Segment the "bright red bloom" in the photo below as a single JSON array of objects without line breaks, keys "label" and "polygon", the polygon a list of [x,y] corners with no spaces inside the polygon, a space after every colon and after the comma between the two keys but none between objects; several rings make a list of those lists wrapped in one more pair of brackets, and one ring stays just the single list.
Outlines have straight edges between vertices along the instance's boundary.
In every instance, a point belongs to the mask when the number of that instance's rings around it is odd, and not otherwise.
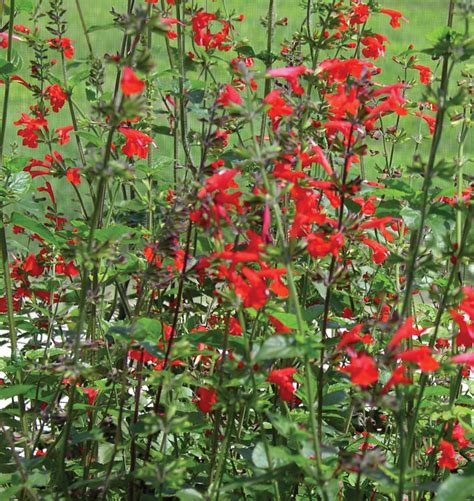
[{"label": "bright red bloom", "polygon": [[290,66],[292,67],[287,67],[270,69],[267,73],[267,75],[273,78],[282,78],[287,80],[290,85],[292,90],[297,94],[303,94],[304,90],[299,84],[298,80],[299,76],[304,74],[309,70],[304,66]]},{"label": "bright red bloom", "polygon": [[458,312],[454,310],[450,310],[450,314],[453,319],[458,325],[459,329],[459,333],[456,337],[456,346],[463,346],[468,348],[473,346],[474,342],[474,322],[468,322],[463,315]]},{"label": "bright red bloom", "polygon": [[451,470],[455,469],[458,463],[455,456],[455,451],[454,447],[451,443],[443,439],[440,441],[439,452],[441,452],[441,456],[438,460],[437,463],[440,468],[447,468]]},{"label": "bright red bloom", "polygon": [[394,386],[400,384],[412,384],[412,380],[405,375],[406,369],[404,365],[399,365],[394,371],[385,385],[382,390],[382,394],[386,393]]},{"label": "bright red bloom", "polygon": [[[231,25],[226,21],[222,20],[218,20],[216,14],[202,11],[198,11],[191,19],[192,28],[194,35],[194,42],[199,46],[203,46],[207,51],[211,48],[216,48],[221,51],[227,51],[232,47],[229,43],[230,39],[230,31]],[[222,27],[221,31],[211,32],[209,25],[214,21],[220,23]]]},{"label": "bright red bloom", "polygon": [[399,328],[393,336],[391,340],[388,344],[387,347],[389,350],[399,345],[400,342],[404,339],[411,338],[414,336],[420,336],[424,329],[418,329],[413,326],[413,317],[409,316],[405,321]]},{"label": "bright red bloom", "polygon": [[420,82],[426,85],[430,83],[432,71],[429,67],[417,64],[413,64],[412,68],[419,71]]},{"label": "bright red bloom", "polygon": [[378,381],[378,369],[372,357],[362,352],[352,354],[350,364],[340,369],[343,372],[349,373],[351,378],[351,382],[364,388]]},{"label": "bright red bloom", "polygon": [[217,392],[212,388],[206,388],[202,387],[197,390],[196,395],[197,397],[193,401],[203,413],[210,413],[217,402]]},{"label": "bright red bloom", "polygon": [[81,180],[80,175],[80,168],[69,168],[66,172],[66,177],[67,179],[71,184],[76,185],[80,184]]},{"label": "bright red bloom", "polygon": [[272,124],[272,129],[275,131],[278,127],[282,117],[290,115],[293,113],[293,108],[286,104],[285,100],[281,96],[281,92],[277,90],[273,90],[264,98],[263,102],[271,106],[270,107],[267,112],[267,114],[271,120]]},{"label": "bright red bloom", "polygon": [[58,142],[60,145],[64,145],[68,143],[70,140],[70,133],[73,129],[73,126],[64,126],[66,127],[62,127],[55,129],[55,131],[58,135]]},{"label": "bright red bloom", "polygon": [[453,428],[452,435],[452,439],[458,442],[458,446],[460,449],[465,448],[469,446],[470,442],[465,436],[465,431],[462,426],[458,423],[456,423],[456,424]]},{"label": "bright red bloom", "polygon": [[364,47],[362,50],[362,53],[365,57],[374,59],[375,61],[379,57],[385,54],[386,47],[382,44],[388,40],[385,36],[378,34],[373,35],[375,36],[367,36],[361,39],[361,42]]},{"label": "bright red bloom", "polygon": [[48,42],[51,48],[58,50],[63,52],[65,58],[70,59],[73,57],[74,53],[74,47],[73,47],[70,39],[65,37],[63,38],[56,37],[56,38],[48,40]]},{"label": "bright red bloom", "polygon": [[22,144],[31,148],[37,148],[39,143],[40,135],[43,131],[40,129],[44,128],[46,131],[48,127],[48,122],[40,112],[34,119],[25,113],[21,113],[21,118],[14,123],[14,125],[19,126],[25,125],[25,129],[19,130],[17,134],[23,138]]},{"label": "bright red bloom", "polygon": [[430,134],[433,135],[435,130],[436,124],[436,118],[420,111],[415,111],[415,116],[419,117],[424,120],[427,124],[428,125]]},{"label": "bright red bloom", "polygon": [[398,359],[410,362],[417,364],[421,371],[426,372],[433,372],[437,370],[439,366],[439,362],[432,357],[432,349],[426,346],[422,346],[422,347],[410,349],[403,352],[396,356]]},{"label": "bright red bloom", "polygon": [[276,334],[287,333],[293,332],[292,331],[292,329],[284,324],[279,320],[273,316],[268,314],[268,318],[273,326],[274,326]]},{"label": "bright red bloom", "polygon": [[216,103],[220,104],[225,107],[229,106],[231,104],[241,105],[242,101],[241,97],[238,91],[231,85],[227,84],[222,89]]},{"label": "bright red bloom", "polygon": [[23,263],[22,270],[28,275],[32,277],[37,277],[41,275],[44,271],[44,267],[40,265],[37,261],[35,254],[29,254],[25,259]]},{"label": "bright red bloom", "polygon": [[71,278],[73,278],[79,275],[79,267],[78,269],[73,261],[71,261],[68,263],[61,259],[56,263],[55,268],[55,272],[59,275],[65,275]]},{"label": "bright red bloom", "polygon": [[288,368],[276,369],[272,370],[268,376],[267,381],[273,384],[276,384],[279,388],[279,395],[282,400],[292,403],[295,402],[294,394],[296,390],[293,377],[297,370],[293,368],[289,367]]},{"label": "bright red bloom", "polygon": [[307,236],[308,245],[307,246],[308,253],[313,257],[324,257],[330,253],[337,258],[339,250],[344,246],[344,235],[340,232],[328,235],[321,233],[313,233]]},{"label": "bright red bloom", "polygon": [[399,21],[401,19],[405,21],[405,23],[409,21],[404,17],[402,13],[398,11],[390,9],[380,9],[380,12],[384,14],[388,15],[391,17],[390,24],[393,28],[399,28],[401,25]]},{"label": "bright red bloom", "polygon": [[320,63],[318,67],[318,72],[323,75],[323,77],[328,79],[329,83],[340,82],[344,82],[349,75],[357,79],[361,79],[362,77],[371,78],[371,70],[376,69],[373,63],[354,58],[345,60],[337,59],[329,59]]},{"label": "bright red bloom", "polygon": [[365,4],[358,4],[353,6],[350,12],[350,22],[351,26],[358,24],[364,24],[368,20],[370,12],[369,11],[369,6]]},{"label": "bright red bloom", "polygon": [[372,259],[375,264],[381,264],[388,258],[389,252],[387,248],[378,242],[370,239],[365,239],[361,241],[372,250]]},{"label": "bright red bloom", "polygon": [[122,93],[126,96],[128,96],[141,93],[145,87],[145,82],[138,78],[134,71],[129,67],[124,67],[121,80],[121,87]]},{"label": "bright red bloom", "polygon": [[144,133],[140,131],[131,128],[121,127],[117,130],[126,137],[126,142],[121,151],[127,156],[131,158],[135,155],[143,159],[147,157],[149,150],[149,145],[154,141],[151,137]]},{"label": "bright red bloom", "polygon": [[68,98],[67,94],[63,90],[59,84],[55,84],[46,87],[44,91],[45,96],[50,101],[52,108],[54,112],[58,112],[64,105]]},{"label": "bright red bloom", "polygon": [[371,344],[373,340],[372,336],[369,334],[362,334],[363,324],[356,324],[350,331],[346,331],[342,333],[341,339],[336,347],[339,349],[345,348],[347,346],[359,343],[360,342],[364,344]]},{"label": "bright red bloom", "polygon": [[88,400],[88,404],[92,406],[93,405],[98,393],[98,391],[92,388],[81,388],[81,389],[87,396]]}]

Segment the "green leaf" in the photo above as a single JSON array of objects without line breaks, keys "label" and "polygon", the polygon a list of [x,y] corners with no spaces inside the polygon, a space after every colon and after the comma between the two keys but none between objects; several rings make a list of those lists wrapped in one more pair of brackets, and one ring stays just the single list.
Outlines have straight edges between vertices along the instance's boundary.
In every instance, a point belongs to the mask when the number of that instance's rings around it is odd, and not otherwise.
[{"label": "green leaf", "polygon": [[289,358],[299,356],[302,352],[302,346],[298,346],[294,337],[287,335],[277,335],[269,338],[262,344],[255,357],[255,361],[270,360],[280,358]]},{"label": "green leaf", "polygon": [[11,386],[4,386],[0,387],[0,400],[5,400],[19,395],[23,395],[30,391],[30,390],[35,388],[35,385],[13,385]]},{"label": "green leaf", "polygon": [[197,501],[202,500],[204,499],[202,495],[197,491],[196,490],[191,488],[186,488],[188,489],[183,489],[177,492],[175,495],[180,501]]},{"label": "green leaf", "polygon": [[47,243],[54,245],[57,245],[58,243],[52,232],[47,228],[42,225],[30,217],[20,213],[14,212],[11,217],[11,223],[18,226],[37,234]]},{"label": "green leaf", "polygon": [[137,323],[135,329],[133,333],[133,338],[138,341],[157,341],[160,339],[162,332],[162,324],[159,320],[148,318],[140,318]]},{"label": "green leaf", "polygon": [[421,215],[420,211],[415,210],[407,206],[402,208],[400,212],[406,226],[410,229],[417,229],[419,226]]},{"label": "green leaf", "polygon": [[451,501],[454,499],[457,501],[462,501],[470,498],[473,494],[474,476],[470,475],[469,476],[451,475],[448,479],[441,484],[437,492],[436,499],[438,501]]}]

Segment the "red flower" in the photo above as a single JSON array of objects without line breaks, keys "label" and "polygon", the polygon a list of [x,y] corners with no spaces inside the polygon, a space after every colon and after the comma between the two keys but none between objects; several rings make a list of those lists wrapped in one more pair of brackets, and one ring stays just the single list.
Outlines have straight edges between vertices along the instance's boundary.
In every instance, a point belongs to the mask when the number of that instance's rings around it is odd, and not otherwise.
[{"label": "red flower", "polygon": [[458,442],[458,447],[461,449],[469,446],[470,442],[470,441],[466,439],[465,435],[465,431],[459,423],[455,423],[457,424],[453,427],[452,435],[452,439]]},{"label": "red flower", "polygon": [[69,168],[66,172],[66,177],[68,181],[74,185],[78,185],[81,181],[80,176],[80,168]]},{"label": "red flower", "polygon": [[87,396],[88,400],[88,404],[92,406],[93,405],[98,393],[98,391],[92,388],[81,388],[81,389]]},{"label": "red flower", "polygon": [[275,330],[276,334],[287,333],[293,332],[292,331],[292,329],[287,326],[280,321],[276,318],[274,316],[268,315],[268,318],[272,324],[275,328]]},{"label": "red flower", "polygon": [[344,246],[344,235],[340,232],[328,236],[323,233],[313,233],[307,236],[308,245],[307,246],[308,253],[313,257],[324,257],[330,253],[337,258],[339,250]]},{"label": "red flower", "polygon": [[229,106],[231,104],[241,105],[242,101],[241,97],[239,93],[235,88],[228,84],[223,87],[220,93],[219,97],[216,101],[216,103],[220,104],[225,107]]},{"label": "red flower", "polygon": [[326,60],[321,63],[318,68],[318,72],[328,79],[329,83],[331,84],[335,82],[344,82],[349,75],[357,79],[361,79],[362,77],[371,78],[371,70],[376,69],[373,63],[354,58],[343,60],[335,58]]},{"label": "red flower", "polygon": [[56,37],[56,38],[48,40],[49,45],[54,49],[62,51],[66,59],[70,59],[74,56],[74,49],[69,38],[62,38]]},{"label": "red flower", "polygon": [[134,71],[129,67],[124,67],[122,75],[121,83],[121,87],[122,93],[126,96],[128,96],[136,94],[140,94],[143,90],[145,86],[145,82],[138,78]]},{"label": "red flower", "polygon": [[390,24],[393,28],[399,28],[401,25],[399,21],[400,18],[406,22],[408,22],[408,20],[403,16],[401,12],[395,10],[387,9],[381,9],[380,12],[384,14],[388,15],[391,17]]},{"label": "red flower", "polygon": [[121,127],[117,130],[126,137],[126,142],[121,151],[130,158],[131,158],[135,155],[143,159],[147,157],[149,150],[149,144],[153,142],[152,138],[146,134],[140,131],[129,128]]},{"label": "red flower", "polygon": [[384,36],[379,34],[375,34],[374,36],[367,36],[361,39],[361,43],[365,46],[362,50],[363,55],[368,58],[377,59],[385,54],[386,47],[382,44],[388,39]]},{"label": "red flower", "polygon": [[39,265],[34,254],[29,254],[25,259],[23,264],[22,269],[26,274],[32,277],[37,277],[42,274],[44,270],[43,266]]},{"label": "red flower", "polygon": [[50,101],[52,108],[54,112],[58,112],[64,105],[68,97],[59,84],[55,84],[46,87],[44,91],[45,96]]},{"label": "red flower", "polygon": [[430,347],[424,346],[422,347],[410,349],[403,352],[396,357],[401,360],[412,362],[417,364],[421,371],[426,372],[434,372],[439,366],[439,362],[431,356],[432,351]]},{"label": "red flower", "polygon": [[79,269],[78,269],[73,261],[66,263],[61,259],[62,260],[58,260],[58,262],[55,266],[55,272],[59,275],[65,275],[71,278],[73,278],[79,275]]},{"label": "red flower", "polygon": [[350,364],[340,369],[342,372],[346,372],[350,374],[351,382],[365,388],[378,381],[378,369],[372,357],[362,352],[360,352],[352,355]]},{"label": "red flower", "polygon": [[369,16],[369,6],[365,4],[358,4],[353,6],[350,13],[350,22],[351,26],[358,24],[364,24],[368,20]]},{"label": "red flower", "polygon": [[382,390],[382,394],[387,393],[394,385],[403,384],[411,384],[412,380],[405,375],[406,367],[400,364],[394,371],[385,385]]},{"label": "red flower", "polygon": [[270,105],[270,107],[267,112],[267,114],[271,120],[272,124],[272,128],[274,131],[277,129],[282,117],[290,115],[293,113],[293,108],[286,104],[285,100],[281,96],[281,92],[277,90],[273,90],[263,99],[264,103]]},{"label": "red flower", "polygon": [[198,389],[196,393],[197,397],[193,401],[199,408],[203,413],[210,413],[217,402],[217,392],[212,388],[205,388],[203,387]]},{"label": "red flower", "polygon": [[276,369],[272,370],[268,376],[267,381],[273,384],[276,384],[279,388],[279,395],[281,399],[288,402],[293,403],[295,402],[294,394],[296,390],[294,384],[293,375],[298,372],[296,369],[289,367],[288,368]]},{"label": "red flower", "polygon": [[420,82],[426,85],[430,83],[432,73],[430,68],[426,66],[415,64],[412,67],[412,68],[419,71]]},{"label": "red flower", "polygon": [[393,336],[390,342],[388,343],[387,348],[390,350],[396,346],[404,339],[410,338],[415,335],[418,336],[423,332],[423,329],[417,329],[413,327],[413,317],[409,316],[405,321],[399,328]]},{"label": "red flower", "polygon": [[372,259],[375,264],[380,264],[384,262],[387,258],[389,254],[388,249],[384,246],[376,241],[369,239],[365,239],[361,242],[368,246],[372,251]]},{"label": "red flower", "polygon": [[60,145],[64,145],[68,143],[70,140],[70,133],[73,129],[73,126],[64,126],[66,127],[62,127],[55,129],[55,131],[58,135],[58,142]]},{"label": "red flower", "polygon": [[309,70],[304,66],[292,66],[290,67],[276,68],[268,71],[267,75],[273,78],[283,78],[287,80],[291,87],[293,91],[297,94],[304,94],[304,89],[299,85],[298,80],[299,76],[304,74]]},{"label": "red flower", "polygon": [[17,135],[24,138],[22,144],[31,148],[38,148],[38,142],[42,133],[41,129],[43,128],[47,131],[48,123],[41,113],[38,113],[36,118],[31,117],[25,113],[21,113],[21,117],[18,121],[14,122],[14,125],[19,126],[25,125],[24,129],[18,131]]},{"label": "red flower", "polygon": [[420,111],[415,111],[415,116],[419,117],[424,120],[427,124],[428,125],[430,134],[433,135],[435,130],[436,124],[436,118],[430,115],[424,113]]},{"label": "red flower", "polygon": [[455,469],[458,463],[455,457],[455,450],[453,445],[445,440],[440,440],[439,452],[441,452],[441,456],[438,460],[437,463],[440,468],[447,468],[451,470]]},{"label": "red flower", "polygon": [[474,342],[474,322],[467,322],[464,316],[458,312],[454,310],[450,310],[450,314],[453,319],[458,325],[459,329],[459,333],[456,337],[456,346],[463,346],[468,348],[473,346]]},{"label": "red flower", "polygon": [[[228,43],[230,39],[230,34],[229,36],[231,25],[226,21],[222,20],[218,21],[216,14],[200,11],[191,18],[192,29],[194,34],[194,41],[197,45],[202,46],[207,50],[211,48],[216,48],[221,51],[227,51],[232,47]],[[220,22],[222,27],[221,31],[215,32],[211,32],[209,26],[212,21]]]}]

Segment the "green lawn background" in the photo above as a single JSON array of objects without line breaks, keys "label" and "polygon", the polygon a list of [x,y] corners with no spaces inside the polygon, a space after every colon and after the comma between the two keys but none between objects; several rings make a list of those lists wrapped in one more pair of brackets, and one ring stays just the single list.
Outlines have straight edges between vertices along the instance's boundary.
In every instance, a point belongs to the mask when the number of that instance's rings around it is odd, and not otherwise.
[{"label": "green lawn background", "polygon": [[[385,83],[397,82],[401,67],[391,61],[392,56],[404,51],[410,43],[420,50],[428,46],[426,35],[446,23],[448,0],[387,0],[382,2],[383,7],[401,10],[410,23],[402,23],[402,28],[392,29],[389,24],[389,17],[382,14],[372,16],[370,27],[390,38],[386,56],[375,63],[384,70],[378,79]],[[218,8],[226,8],[228,12],[234,11],[245,15],[245,22],[238,25],[240,36],[246,38],[256,51],[264,49],[266,33],[260,22],[260,17],[265,16],[268,6],[268,0],[218,0],[214,2],[202,0],[202,5],[212,12]],[[80,0],[87,26],[104,25],[113,21],[110,11],[113,6],[118,12],[125,11],[127,0]],[[275,44],[286,38],[299,28],[304,15],[300,2],[293,0],[277,0],[277,18],[288,17],[287,27],[277,27]],[[69,23],[68,36],[72,39],[76,50],[75,58],[79,60],[87,60],[88,53],[74,0],[65,0],[64,4],[68,9],[67,16]],[[120,32],[115,30],[95,31],[90,34],[95,53],[100,56],[117,51],[120,45]],[[16,120],[22,111],[28,111],[32,96],[20,85],[12,85],[12,105],[10,109],[10,121]],[[449,158],[454,156],[456,150],[455,133],[448,124],[440,152]],[[411,161],[414,143],[410,142],[397,149],[396,163],[402,167]],[[170,140],[165,136],[157,136],[156,140],[161,155],[170,155]],[[66,125],[70,123],[66,105],[59,114],[51,119],[54,126]],[[419,120],[409,116],[402,123],[412,135],[417,133]],[[23,46],[19,50],[25,61],[21,75],[28,76],[27,62],[29,58],[27,47]],[[157,49],[156,58],[166,68],[167,62],[163,44],[161,49]],[[75,97],[76,101],[87,109],[84,91],[81,87]],[[429,57],[420,54],[420,62],[427,64],[434,68],[436,63],[431,61]],[[10,141],[18,140],[15,129],[11,127],[6,138]],[[73,141],[66,149],[71,156],[75,155]],[[31,152],[20,146],[18,153],[30,156]],[[23,13],[23,19],[18,20],[28,24],[27,16]],[[110,77],[105,86],[113,87]],[[164,172],[162,177],[170,179],[168,173]],[[42,150],[33,151],[40,156]],[[428,129],[424,125],[423,130],[426,134]],[[376,148],[381,148],[381,144],[375,144]],[[378,162],[383,163],[380,156]]]}]

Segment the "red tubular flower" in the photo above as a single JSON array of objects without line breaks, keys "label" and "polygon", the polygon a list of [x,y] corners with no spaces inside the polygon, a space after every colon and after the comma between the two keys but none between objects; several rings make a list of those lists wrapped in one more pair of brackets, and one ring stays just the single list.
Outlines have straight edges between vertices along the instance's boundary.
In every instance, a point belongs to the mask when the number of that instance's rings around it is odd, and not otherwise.
[{"label": "red tubular flower", "polygon": [[356,324],[350,331],[346,331],[342,334],[341,339],[337,346],[339,350],[347,346],[359,343],[360,342],[364,344],[371,344],[373,340],[372,336],[369,334],[362,334],[363,324]]},{"label": "red tubular flower", "polygon": [[281,78],[286,79],[295,93],[300,95],[304,93],[304,89],[299,85],[298,80],[299,76],[304,74],[309,70],[304,66],[294,66],[290,67],[287,67],[270,69],[267,73],[267,75],[273,78]]},{"label": "red tubular flower", "polygon": [[452,439],[458,442],[458,446],[461,449],[465,448],[469,446],[470,442],[465,436],[465,431],[459,423],[456,423],[454,427],[453,428],[452,435]]},{"label": "red tubular flower", "polygon": [[[222,20],[218,21],[216,14],[199,11],[191,19],[192,28],[194,35],[194,42],[199,46],[205,47],[206,51],[212,48],[216,48],[221,51],[228,51],[232,46],[228,43],[230,40],[230,31],[231,25],[226,21]],[[220,22],[222,27],[221,31],[215,32],[211,32],[209,26],[212,21]]]},{"label": "red tubular flower", "polygon": [[273,90],[265,97],[263,101],[271,107],[267,110],[267,114],[271,120],[272,124],[272,128],[274,131],[277,130],[282,117],[291,115],[293,112],[293,108],[286,104],[285,100],[281,96],[281,92],[277,90]]},{"label": "red tubular flower", "polygon": [[365,57],[374,59],[375,61],[379,57],[385,54],[386,47],[382,44],[388,40],[385,36],[378,34],[373,35],[375,36],[367,36],[361,39],[361,42],[364,47],[362,50],[362,53]]},{"label": "red tubular flower", "polygon": [[406,369],[404,365],[399,365],[394,371],[385,385],[382,390],[382,394],[386,394],[393,386],[400,384],[412,384],[412,380],[405,375]]},{"label": "red tubular flower", "polygon": [[131,128],[121,127],[117,130],[126,137],[126,142],[121,151],[127,156],[131,158],[135,155],[143,159],[147,157],[149,151],[149,147],[150,143],[153,143],[153,139],[146,134],[140,131]]},{"label": "red tubular flower", "polygon": [[272,370],[268,376],[267,381],[273,384],[276,384],[279,388],[279,395],[281,399],[288,402],[293,403],[295,402],[294,394],[296,390],[293,377],[297,370],[293,368],[289,367],[288,368],[276,369]]},{"label": "red tubular flower", "polygon": [[419,72],[420,82],[426,85],[430,83],[431,77],[432,72],[430,68],[426,66],[415,64],[411,67]]},{"label": "red tubular flower", "polygon": [[140,94],[145,87],[145,82],[138,78],[134,71],[129,67],[124,67],[122,75],[121,83],[121,87],[122,93],[126,96],[130,96],[136,94]]},{"label": "red tubular flower", "polygon": [[420,111],[415,111],[415,116],[419,117],[424,120],[427,124],[428,125],[430,134],[433,135],[435,130],[436,124],[436,118],[430,115],[424,113]]},{"label": "red tubular flower", "polygon": [[73,126],[66,126],[64,127],[56,128],[55,131],[58,135],[58,142],[60,145],[64,145],[68,143],[70,140],[70,133],[73,129]]},{"label": "red tubular flower", "polygon": [[313,233],[307,236],[308,245],[307,246],[308,253],[313,257],[324,257],[330,253],[337,258],[339,250],[344,246],[344,235],[340,232],[328,236],[323,233]]},{"label": "red tubular flower", "polygon": [[388,343],[387,348],[390,350],[397,346],[404,339],[410,338],[415,335],[418,336],[423,332],[423,329],[417,329],[413,327],[413,317],[409,316],[405,321],[399,328],[393,336],[390,342]]},{"label": "red tubular flower", "polygon": [[217,392],[212,388],[208,388],[202,387],[197,390],[196,395],[197,397],[193,401],[203,413],[210,413],[217,402]]},{"label": "red tubular flower", "polygon": [[51,104],[52,108],[54,112],[58,112],[64,105],[68,98],[67,94],[63,90],[59,84],[56,84],[45,87],[44,94]]},{"label": "red tubular flower", "polygon": [[320,63],[318,67],[318,71],[324,78],[328,79],[328,83],[343,82],[350,76],[360,80],[362,77],[371,78],[371,72],[376,68],[373,63],[354,58],[345,60],[335,58],[326,60]]},{"label": "red tubular flower", "polygon": [[273,326],[274,326],[276,334],[288,333],[292,332],[292,329],[287,326],[280,321],[272,315],[268,315],[268,318]]},{"label": "red tubular flower", "polygon": [[343,372],[349,373],[351,378],[351,382],[364,388],[378,381],[378,369],[372,357],[362,352],[352,354],[350,364],[340,369]]},{"label": "red tubular flower", "polygon": [[441,456],[438,460],[437,463],[440,468],[446,468],[452,470],[456,468],[458,463],[455,456],[455,450],[453,445],[449,442],[445,440],[440,440],[439,452],[441,452]]},{"label": "red tubular flower", "polygon": [[372,250],[372,259],[375,264],[381,264],[388,258],[389,252],[387,248],[378,242],[370,239],[365,239],[361,241]]},{"label": "red tubular flower", "polygon": [[87,388],[81,388],[81,389],[86,395],[88,399],[88,404],[92,406],[93,405],[98,393],[98,391],[92,388],[89,388],[85,387]]},{"label": "red tubular flower", "polygon": [[399,28],[401,25],[399,21],[401,19],[406,22],[408,22],[408,20],[404,17],[402,13],[398,11],[390,9],[380,9],[380,12],[387,15],[391,17],[390,21],[390,25],[394,28]]},{"label": "red tubular flower", "polygon": [[397,357],[398,359],[414,363],[416,363],[422,372],[433,372],[437,370],[439,366],[439,362],[431,356],[432,352],[431,348],[424,346],[407,350],[401,353]]},{"label": "red tubular flower", "polygon": [[76,185],[80,184],[81,180],[80,175],[80,168],[69,168],[66,172],[66,177],[67,179],[71,184]]},{"label": "red tubular flower", "polygon": [[39,143],[40,136],[38,135],[42,133],[41,129],[44,128],[46,131],[48,127],[48,122],[40,112],[34,119],[25,113],[21,113],[21,118],[14,123],[14,125],[19,126],[25,126],[25,128],[18,131],[17,135],[24,138],[22,144],[30,148],[37,148]]},{"label": "red tubular flower", "polygon": [[458,312],[454,310],[450,310],[450,314],[453,319],[458,325],[459,331],[456,337],[456,346],[463,346],[469,348],[473,346],[474,342],[474,322],[467,322],[464,316]]},{"label": "red tubular flower", "polygon": [[223,87],[220,93],[219,97],[216,101],[216,103],[220,104],[225,107],[229,106],[231,104],[241,105],[242,101],[241,97],[239,93],[235,88],[228,84]]},{"label": "red tubular flower", "polygon": [[56,38],[48,40],[50,47],[59,51],[63,52],[65,58],[70,59],[73,57],[74,53],[74,47],[73,47],[70,39],[65,37],[63,38],[56,37]]},{"label": "red tubular flower", "polygon": [[368,19],[370,14],[369,10],[369,6],[365,4],[357,4],[352,7],[350,13],[350,23],[352,27],[356,24],[364,24]]},{"label": "red tubular flower", "polygon": [[44,192],[49,194],[51,201],[55,206],[56,202],[55,196],[51,185],[47,180],[44,187],[38,187],[37,190],[39,192]]},{"label": "red tubular flower", "polygon": [[23,263],[22,270],[29,276],[33,277],[37,277],[41,275],[44,271],[44,267],[38,264],[35,254],[29,254],[25,259]]}]

